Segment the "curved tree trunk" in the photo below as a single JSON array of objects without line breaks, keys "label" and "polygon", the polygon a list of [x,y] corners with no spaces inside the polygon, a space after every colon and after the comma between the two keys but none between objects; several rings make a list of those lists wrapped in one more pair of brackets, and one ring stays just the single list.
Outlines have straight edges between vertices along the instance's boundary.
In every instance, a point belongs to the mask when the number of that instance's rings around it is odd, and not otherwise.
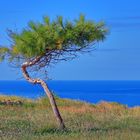
[{"label": "curved tree trunk", "polygon": [[31,83],[36,84],[40,84],[43,88],[49,99],[52,109],[57,120],[59,124],[60,129],[64,129],[65,127],[63,120],[58,109],[55,99],[53,95],[50,91],[47,85],[43,80],[39,79],[34,79],[30,77],[26,69],[28,69],[26,68],[32,66],[40,60],[40,57],[37,57],[37,58],[30,62],[27,62],[23,63],[21,68],[24,76],[26,80],[30,82]]}]

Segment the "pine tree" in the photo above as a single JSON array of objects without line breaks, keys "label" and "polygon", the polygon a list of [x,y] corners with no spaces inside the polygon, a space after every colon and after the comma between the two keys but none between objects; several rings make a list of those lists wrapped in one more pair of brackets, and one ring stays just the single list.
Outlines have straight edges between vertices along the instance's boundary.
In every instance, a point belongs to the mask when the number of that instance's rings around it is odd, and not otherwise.
[{"label": "pine tree", "polygon": [[38,78],[33,78],[29,75],[29,71],[26,69],[32,68],[32,72],[38,71],[44,68],[48,68],[51,64],[55,64],[61,60],[65,61],[73,59],[77,57],[81,53],[88,53],[95,49],[95,44],[100,41],[104,40],[107,34],[107,30],[103,22],[96,23],[96,22],[84,19],[86,17],[80,14],[80,17],[74,21],[64,20],[62,16],[58,16],[55,20],[52,20],[48,17],[44,17],[42,23],[40,22],[36,23],[32,21],[28,23],[28,27],[24,29],[20,32],[14,32],[10,30],[8,33],[10,38],[12,42],[9,47],[0,46],[0,60],[8,59],[10,63],[13,62],[19,63],[24,77],[28,81],[34,84],[40,84],[43,88],[48,97],[53,110],[55,116],[58,122],[61,129],[65,128],[64,122],[61,116],[57,106],[53,95],[50,91],[46,83],[42,80]]}]

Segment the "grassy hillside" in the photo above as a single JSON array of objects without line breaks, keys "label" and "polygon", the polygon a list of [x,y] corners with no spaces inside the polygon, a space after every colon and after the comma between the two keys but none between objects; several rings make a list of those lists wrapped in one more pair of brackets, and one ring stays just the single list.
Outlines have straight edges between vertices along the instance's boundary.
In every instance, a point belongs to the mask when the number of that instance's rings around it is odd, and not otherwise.
[{"label": "grassy hillside", "polygon": [[96,105],[66,99],[62,99],[56,98],[58,105],[64,119],[67,129],[63,131],[58,129],[57,128],[57,124],[51,109],[47,98],[42,98],[34,101],[34,100],[25,99],[17,97],[0,96],[0,139],[5,140],[65,140],[123,140],[140,140],[140,107],[131,108],[115,103],[102,102]]}]

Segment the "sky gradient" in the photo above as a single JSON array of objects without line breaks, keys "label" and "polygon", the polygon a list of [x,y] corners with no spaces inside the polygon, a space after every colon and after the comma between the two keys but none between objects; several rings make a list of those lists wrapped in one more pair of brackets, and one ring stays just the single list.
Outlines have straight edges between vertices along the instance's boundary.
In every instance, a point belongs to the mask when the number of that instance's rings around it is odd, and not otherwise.
[{"label": "sky gradient", "polygon": [[[58,15],[62,15],[67,19],[71,20],[78,17],[80,13],[85,14],[87,19],[98,21],[105,21],[110,31],[105,41],[97,44],[97,50],[91,53],[80,56],[76,59],[72,61],[66,62],[61,62],[54,66],[49,69],[49,75],[51,79],[58,80],[140,80],[140,30],[140,7],[139,9],[140,1],[138,0],[120,0],[115,1],[109,0],[88,0],[84,1],[78,0],[50,0],[52,1],[46,0],[19,0],[13,0],[15,1],[8,0],[0,1],[0,45],[9,45],[10,42],[7,36],[6,30],[9,29],[16,30],[20,31],[22,28],[27,26],[28,21],[32,20],[35,21],[41,21],[43,16],[48,15],[53,19]],[[22,75],[19,69],[15,69],[10,66],[6,62],[0,63],[0,80],[16,80],[21,79]]]}]

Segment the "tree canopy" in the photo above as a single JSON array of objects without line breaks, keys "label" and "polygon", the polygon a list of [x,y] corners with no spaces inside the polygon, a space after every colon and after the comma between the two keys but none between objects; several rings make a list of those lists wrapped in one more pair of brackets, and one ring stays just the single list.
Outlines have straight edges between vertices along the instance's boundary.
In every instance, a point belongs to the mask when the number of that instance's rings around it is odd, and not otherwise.
[{"label": "tree canopy", "polygon": [[53,63],[62,60],[66,60],[74,58],[77,56],[77,52],[84,52],[89,51],[90,48],[94,48],[94,44],[105,39],[107,32],[107,30],[104,23],[103,22],[99,22],[97,23],[93,21],[84,19],[86,18],[84,17],[86,16],[80,15],[78,19],[76,19],[73,21],[64,20],[62,16],[58,16],[55,20],[51,20],[47,16],[43,18],[43,22],[35,22],[31,21],[29,22],[27,27],[25,28],[20,32],[14,32],[10,30],[9,30],[8,34],[12,42],[10,46],[6,47],[0,46],[0,60],[4,60],[5,57],[9,59],[10,61],[14,61],[15,60],[19,62],[30,61],[34,60],[36,57],[40,57],[40,58],[36,65],[39,69],[46,66],[47,65],[48,67],[50,63]]}]

